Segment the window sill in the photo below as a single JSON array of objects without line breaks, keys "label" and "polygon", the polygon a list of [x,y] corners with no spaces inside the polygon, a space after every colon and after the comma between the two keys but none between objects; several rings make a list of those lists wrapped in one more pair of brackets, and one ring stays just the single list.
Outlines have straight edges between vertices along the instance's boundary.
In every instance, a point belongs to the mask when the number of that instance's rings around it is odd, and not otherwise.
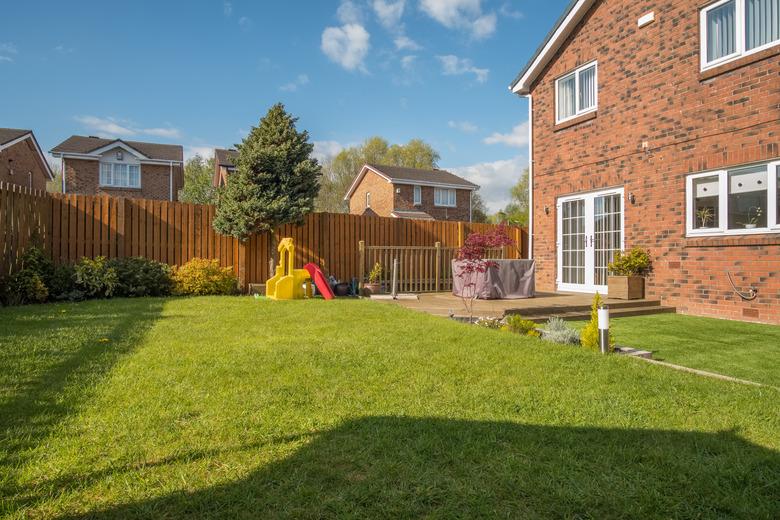
[{"label": "window sill", "polygon": [[705,81],[726,73],[730,72],[768,58],[775,56],[780,55],[780,45],[779,45],[745,56],[740,57],[712,68],[703,71],[699,73],[699,81]]},{"label": "window sill", "polygon": [[593,111],[581,115],[566,121],[559,123],[555,125],[553,131],[556,132],[569,128],[594,119],[597,117],[597,111]]},{"label": "window sill", "polygon": [[99,185],[99,188],[105,190],[113,190],[134,191],[142,191],[142,187],[127,187],[117,186]]},{"label": "window sill", "polygon": [[762,231],[761,233],[751,234],[711,236],[687,236],[684,246],[686,248],[732,247],[763,246],[780,245],[780,231]]}]

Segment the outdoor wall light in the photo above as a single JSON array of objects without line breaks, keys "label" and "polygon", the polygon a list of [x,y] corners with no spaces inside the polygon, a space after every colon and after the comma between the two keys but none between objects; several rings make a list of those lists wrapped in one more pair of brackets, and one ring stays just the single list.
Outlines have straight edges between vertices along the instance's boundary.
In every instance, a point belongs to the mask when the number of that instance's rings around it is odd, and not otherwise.
[{"label": "outdoor wall light", "polygon": [[629,192],[628,197],[629,202],[633,205],[636,203],[636,198],[633,192]]},{"label": "outdoor wall light", "polygon": [[549,206],[545,205],[544,207],[544,211],[546,215],[548,215],[550,214],[550,210]]}]

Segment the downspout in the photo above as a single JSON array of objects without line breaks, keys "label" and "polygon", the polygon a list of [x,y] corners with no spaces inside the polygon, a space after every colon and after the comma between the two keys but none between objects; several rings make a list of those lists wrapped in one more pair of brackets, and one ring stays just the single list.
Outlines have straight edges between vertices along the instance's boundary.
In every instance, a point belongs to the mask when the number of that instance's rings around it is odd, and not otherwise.
[{"label": "downspout", "polygon": [[61,181],[62,193],[65,194],[66,192],[66,171],[65,160],[64,156],[61,156],[61,177],[62,175]]},{"label": "downspout", "polygon": [[529,132],[528,141],[529,155],[528,178],[529,194],[528,198],[529,202],[528,239],[528,255],[529,259],[535,258],[533,253],[534,219],[533,188],[533,169],[534,165],[533,152],[533,99],[531,93],[525,96],[528,100],[528,110]]},{"label": "downspout", "polygon": [[169,200],[171,201],[175,200],[173,198],[173,161],[169,161]]}]

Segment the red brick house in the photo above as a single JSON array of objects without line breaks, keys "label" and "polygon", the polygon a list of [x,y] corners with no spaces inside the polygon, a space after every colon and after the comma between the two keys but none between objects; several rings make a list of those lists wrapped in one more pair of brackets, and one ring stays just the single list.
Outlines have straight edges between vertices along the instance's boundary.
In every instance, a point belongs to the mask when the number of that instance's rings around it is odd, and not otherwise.
[{"label": "red brick house", "polygon": [[648,280],[647,294],[686,313],[780,323],[780,10],[780,0],[678,0],[637,2],[633,0],[573,0],[534,56],[509,88],[529,101],[530,140],[531,255],[537,259],[538,289],[606,293],[607,265],[615,251],[641,245],[649,250],[655,262]]},{"label": "red brick house", "polygon": [[46,191],[46,182],[54,179],[54,175],[32,131],[20,129],[0,128],[0,183],[6,184],[13,184],[35,190]]},{"label": "red brick house", "polygon": [[349,203],[350,213],[360,215],[367,214],[388,217],[430,220],[471,221],[471,195],[480,187],[447,171],[437,169],[431,170],[367,164],[362,169],[353,182],[344,198]]},{"label": "red brick house", "polygon": [[49,151],[53,157],[62,159],[63,168],[63,193],[88,194],[104,194],[125,197],[176,201],[179,190],[183,187],[183,148],[179,145],[173,145],[79,136],[72,136]]},{"label": "red brick house", "polygon": [[218,187],[223,186],[226,184],[228,176],[235,171],[235,166],[234,161],[238,154],[238,151],[233,149],[215,149],[215,170],[213,180],[213,186]]}]

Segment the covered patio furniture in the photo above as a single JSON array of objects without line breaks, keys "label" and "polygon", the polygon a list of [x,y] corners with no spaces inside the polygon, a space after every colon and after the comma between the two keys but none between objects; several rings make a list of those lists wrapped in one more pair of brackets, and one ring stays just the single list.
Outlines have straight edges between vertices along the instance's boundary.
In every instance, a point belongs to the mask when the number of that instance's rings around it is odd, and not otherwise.
[{"label": "covered patio furniture", "polygon": [[[535,297],[535,260],[489,260],[493,264],[483,273],[474,273],[461,277],[457,275],[462,269],[462,262],[453,259],[452,263],[453,283],[453,295],[470,297],[474,288],[478,299],[521,299]],[[476,287],[466,287],[470,280],[475,281]]]}]

